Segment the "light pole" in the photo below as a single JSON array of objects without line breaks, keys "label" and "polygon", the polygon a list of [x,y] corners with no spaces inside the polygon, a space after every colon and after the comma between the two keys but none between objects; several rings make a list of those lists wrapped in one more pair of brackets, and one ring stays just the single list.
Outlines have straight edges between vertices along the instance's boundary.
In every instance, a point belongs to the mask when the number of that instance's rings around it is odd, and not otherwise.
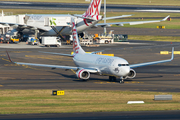
[{"label": "light pole", "polygon": [[[106,0],[104,0],[104,23],[106,24]],[[106,36],[106,26],[104,28],[104,33]]]}]

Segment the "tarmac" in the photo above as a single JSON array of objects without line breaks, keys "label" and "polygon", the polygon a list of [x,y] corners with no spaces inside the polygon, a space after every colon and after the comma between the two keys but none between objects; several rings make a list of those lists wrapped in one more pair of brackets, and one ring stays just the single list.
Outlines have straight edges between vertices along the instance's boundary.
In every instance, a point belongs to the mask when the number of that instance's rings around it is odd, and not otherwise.
[{"label": "tarmac", "polygon": [[[99,90],[121,90],[144,91],[171,92],[180,92],[180,82],[179,78],[180,74],[180,70],[179,55],[175,55],[175,59],[171,62],[160,64],[144,67],[133,69],[137,72],[137,76],[133,79],[127,79],[124,84],[119,84],[119,80],[111,82],[109,81],[108,76],[101,76],[92,74],[89,81],[85,81],[79,80],[74,73],[70,70],[66,71],[62,69],[55,69],[38,67],[30,66],[18,66],[12,63],[10,63],[6,54],[6,50],[7,50],[12,60],[16,62],[21,62],[34,63],[47,64],[60,65],[75,66],[71,57],[60,56],[47,54],[38,52],[39,51],[53,52],[70,54],[72,50],[72,46],[65,46],[58,48],[55,47],[51,48],[47,48],[36,46],[26,45],[21,43],[21,48],[17,48],[14,46],[19,46],[19,44],[12,44],[6,45],[6,48],[2,48],[0,44],[0,57],[1,55],[0,64],[0,89],[76,89]],[[121,57],[127,60],[131,64],[170,59],[171,54],[165,55],[161,55],[159,51],[170,51],[174,46],[176,51],[180,50],[180,43],[160,42],[148,42],[144,41],[140,42],[130,40],[128,44],[104,44],[97,47],[83,47],[87,52],[105,50],[103,53],[106,54],[113,54],[116,56]]]},{"label": "tarmac", "polygon": [[[0,44],[0,89],[52,89],[50,90],[59,89],[63,90],[70,89],[97,90],[106,90],[139,91],[145,91],[168,92],[180,92],[180,78],[179,80],[180,72],[180,62],[179,64],[180,55],[177,54],[172,62],[164,63],[135,69],[137,76],[133,79],[127,79],[124,84],[119,84],[119,80],[111,82],[108,80],[108,76],[91,75],[90,80],[84,81],[77,79],[76,75],[71,71],[67,71],[60,69],[55,69],[38,67],[26,66],[19,66],[14,64],[9,61],[7,56],[6,51],[7,50],[11,58],[15,62],[25,62],[32,63],[51,64],[60,65],[75,66],[73,62],[71,57],[60,56],[47,54],[38,52],[38,51],[53,52],[70,54],[72,51],[72,46],[63,46],[59,48],[53,47],[47,48],[40,46],[35,46],[27,45],[24,43],[19,44]],[[84,50],[88,52],[94,51],[105,50],[103,53],[106,54],[113,54],[116,56],[121,57],[129,61],[130,64],[133,64],[161,60],[170,59],[171,54],[164,55],[160,54],[160,51],[171,51],[174,46],[176,51],[180,51],[180,43],[162,42],[136,41],[129,41],[124,44],[103,44],[98,47],[83,47]],[[114,112],[80,113],[70,113],[48,114],[30,114],[0,115],[0,119],[12,120],[12,119],[43,120],[61,119],[68,120],[83,120],[92,119],[107,120],[112,119],[117,120],[121,119],[132,120],[156,119],[177,120],[180,118],[179,113],[180,111],[139,111],[137,112]]]},{"label": "tarmac", "polygon": [[[120,27],[108,27],[106,28],[107,30],[107,34],[110,30],[114,30],[113,34],[114,32],[114,34],[129,35],[146,35],[161,36],[180,36],[180,29],[165,29],[149,28],[136,28]],[[87,30],[87,33],[90,34],[97,34],[105,32],[103,31],[105,30],[101,27],[97,27],[99,28],[91,28]],[[129,21],[131,21],[130,19]]]},{"label": "tarmac", "polygon": [[1,120],[2,119],[9,120],[46,120],[83,120],[122,120],[153,120],[179,120],[180,116],[178,109],[177,111],[144,111],[118,112],[104,112],[86,113],[66,113],[42,114],[25,114],[7,115],[0,115]]}]

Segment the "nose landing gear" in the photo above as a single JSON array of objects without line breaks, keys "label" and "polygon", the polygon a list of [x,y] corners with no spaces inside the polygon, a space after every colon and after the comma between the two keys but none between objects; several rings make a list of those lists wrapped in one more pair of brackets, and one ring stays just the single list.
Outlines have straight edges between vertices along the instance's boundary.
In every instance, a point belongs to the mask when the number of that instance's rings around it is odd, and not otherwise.
[{"label": "nose landing gear", "polygon": [[124,83],[124,79],[126,79],[126,77],[120,77],[120,84]]}]

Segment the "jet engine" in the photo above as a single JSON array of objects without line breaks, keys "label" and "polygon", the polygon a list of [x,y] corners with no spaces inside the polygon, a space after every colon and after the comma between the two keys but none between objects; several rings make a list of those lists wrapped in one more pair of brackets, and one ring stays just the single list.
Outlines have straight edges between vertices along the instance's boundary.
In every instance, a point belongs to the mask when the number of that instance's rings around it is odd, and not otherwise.
[{"label": "jet engine", "polygon": [[89,79],[90,75],[90,73],[84,69],[81,69],[77,71],[76,74],[78,78],[86,80]]},{"label": "jet engine", "polygon": [[131,79],[135,77],[136,75],[136,74],[135,70],[131,69],[130,70],[130,71],[126,77],[126,78],[130,78]]}]

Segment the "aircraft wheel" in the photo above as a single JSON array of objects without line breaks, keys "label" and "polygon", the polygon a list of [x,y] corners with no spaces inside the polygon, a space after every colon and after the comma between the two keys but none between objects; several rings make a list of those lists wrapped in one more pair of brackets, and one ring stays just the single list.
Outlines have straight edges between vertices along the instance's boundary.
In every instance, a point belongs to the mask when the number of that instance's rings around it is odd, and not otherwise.
[{"label": "aircraft wheel", "polygon": [[116,81],[116,77],[114,75],[113,77],[113,81]]},{"label": "aircraft wheel", "polygon": [[88,79],[81,79],[84,81],[88,81]]},{"label": "aircraft wheel", "polygon": [[124,83],[124,80],[120,80],[120,84]]},{"label": "aircraft wheel", "polygon": [[120,84],[123,84],[125,82],[121,80],[120,79]]},{"label": "aircraft wheel", "polygon": [[105,43],[106,44],[110,43],[106,40]]},{"label": "aircraft wheel", "polygon": [[113,76],[109,76],[109,81],[112,81],[113,80]]}]

